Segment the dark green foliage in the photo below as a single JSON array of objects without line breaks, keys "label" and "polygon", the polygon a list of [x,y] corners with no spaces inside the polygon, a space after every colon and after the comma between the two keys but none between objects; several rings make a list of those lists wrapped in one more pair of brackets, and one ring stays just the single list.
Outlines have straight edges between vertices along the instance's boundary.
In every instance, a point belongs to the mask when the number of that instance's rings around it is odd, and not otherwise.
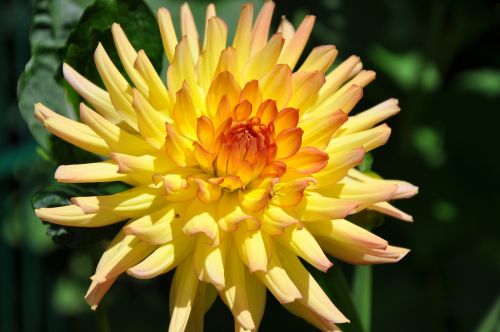
[{"label": "dark green foliage", "polygon": [[64,60],[83,75],[96,84],[103,86],[93,60],[93,55],[98,43],[102,43],[114,64],[120,64],[119,58],[114,46],[111,31],[111,24],[120,23],[132,45],[138,50],[143,49],[157,70],[161,71],[163,55],[163,48],[156,20],[152,12],[143,1],[125,0],[98,0],[84,12],[84,13],[68,39]]}]

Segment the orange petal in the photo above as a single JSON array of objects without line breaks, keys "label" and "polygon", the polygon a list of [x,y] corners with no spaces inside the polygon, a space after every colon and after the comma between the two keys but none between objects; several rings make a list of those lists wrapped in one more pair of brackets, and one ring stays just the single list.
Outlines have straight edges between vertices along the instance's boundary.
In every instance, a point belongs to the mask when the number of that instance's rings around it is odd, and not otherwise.
[{"label": "orange petal", "polygon": [[222,72],[216,76],[211,85],[207,93],[206,102],[208,115],[212,118],[214,117],[223,97],[223,96],[227,96],[229,103],[231,109],[236,106],[239,101],[239,98],[241,90],[239,84],[234,78],[232,74],[228,72]]},{"label": "orange petal", "polygon": [[326,166],[328,162],[329,156],[325,153],[313,147],[303,147],[295,154],[289,158],[283,161],[287,164],[287,166],[296,170],[303,173],[310,174],[318,172]]},{"label": "orange petal", "polygon": [[303,130],[300,128],[294,127],[296,128],[291,128],[284,130],[277,136],[276,141],[277,151],[276,158],[277,160],[288,158],[292,156],[297,153],[297,152],[301,146],[302,140]]},{"label": "orange petal", "polygon": [[284,129],[293,128],[297,126],[299,119],[299,111],[294,108],[287,108],[280,110],[277,116],[273,123],[275,132],[278,136]]},{"label": "orange petal", "polygon": [[257,116],[262,124],[266,124],[266,125],[274,121],[278,114],[276,103],[274,100],[268,99],[262,103],[257,111]]}]

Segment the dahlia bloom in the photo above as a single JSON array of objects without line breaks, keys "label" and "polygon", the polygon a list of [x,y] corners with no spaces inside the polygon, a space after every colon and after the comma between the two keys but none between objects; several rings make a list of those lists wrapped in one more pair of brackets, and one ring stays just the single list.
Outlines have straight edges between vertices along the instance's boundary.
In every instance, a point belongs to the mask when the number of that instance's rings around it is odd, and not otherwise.
[{"label": "dahlia bloom", "polygon": [[40,104],[35,105],[35,115],[51,133],[81,148],[101,156],[101,162],[59,166],[54,177],[64,184],[121,181],[130,185],[131,189],[108,196],[72,197],[72,205],[37,209],[36,213],[42,220],[63,226],[98,227],[127,220],[126,224],[111,242],[99,262],[86,298],[93,310],[119,275],[125,272],[139,279],[151,278],[175,269],[170,296],[170,331],[182,331],[187,328],[202,329],[204,315],[218,294],[233,314],[236,331],[254,331],[258,329],[264,310],[267,289],[291,312],[302,317],[322,330],[339,330],[335,324],[348,322],[305,268],[302,261],[324,272],[333,265],[327,255],[355,264],[398,262],[409,250],[395,246],[343,218],[365,209],[375,210],[409,222],[412,218],[387,202],[415,195],[418,188],[406,182],[373,178],[355,169],[367,152],[386,143],[391,131],[386,124],[377,125],[400,110],[396,99],[390,99],[354,116],[348,116],[362,96],[363,88],[375,78],[375,72],[364,70],[358,57],[351,56],[326,75],[337,54],[335,46],[325,45],[314,48],[297,70],[297,64],[313,27],[315,16],[306,16],[297,30],[284,18],[277,33],[268,38],[274,3],[267,1],[253,23],[253,4],[244,4],[232,45],[227,46],[227,26],[216,14],[214,5],[207,7],[205,34],[201,44],[192,14],[187,4],[181,7],[181,40],[177,38],[169,11],[162,7],[158,12],[158,22],[166,55],[170,63],[165,85],[143,50],[136,51],[118,24],[111,26],[117,52],[133,87],[114,65],[101,44],[95,51],[95,63],[106,90],[90,82],[65,63],[63,69],[65,80],[87,101],[80,106],[80,122],[63,117]]}]

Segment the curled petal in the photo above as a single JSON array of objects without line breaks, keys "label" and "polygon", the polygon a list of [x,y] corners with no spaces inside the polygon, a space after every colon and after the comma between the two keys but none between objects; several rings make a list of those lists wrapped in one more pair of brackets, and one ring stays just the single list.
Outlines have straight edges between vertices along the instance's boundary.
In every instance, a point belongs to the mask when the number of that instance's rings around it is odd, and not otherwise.
[{"label": "curled petal", "polygon": [[127,273],[132,276],[139,279],[149,279],[168,272],[174,268],[190,254],[193,248],[193,242],[188,240],[188,238],[181,235],[171,242],[161,245],[146,258],[139,263],[131,267],[127,271]]},{"label": "curled petal", "polygon": [[303,297],[297,300],[298,302],[311,311],[321,320],[331,324],[338,323],[345,323],[349,321],[334,305],[319,285],[304,267],[296,256],[289,252],[281,249],[279,252],[283,266]]},{"label": "curled petal", "polygon": [[302,298],[300,291],[290,278],[283,266],[282,266],[277,253],[273,250],[271,254],[267,271],[256,271],[255,274],[266,286],[276,298],[279,302],[283,304],[292,302],[298,299]]},{"label": "curled petal", "polygon": [[248,300],[249,292],[254,291],[248,289],[247,274],[248,274],[244,266],[237,253],[233,250],[229,250],[226,261],[227,270],[226,271],[227,276],[226,285],[224,289],[220,291],[221,298],[231,311],[237,322],[246,330],[252,330],[256,328],[256,325],[253,320],[252,314],[250,311],[250,304]]},{"label": "curled petal", "polygon": [[252,273],[256,271],[268,271],[268,263],[271,255],[270,248],[271,244],[267,234],[266,234],[260,230],[249,230],[245,224],[241,224],[237,231],[234,232],[235,245],[242,260],[248,267],[250,272]]}]

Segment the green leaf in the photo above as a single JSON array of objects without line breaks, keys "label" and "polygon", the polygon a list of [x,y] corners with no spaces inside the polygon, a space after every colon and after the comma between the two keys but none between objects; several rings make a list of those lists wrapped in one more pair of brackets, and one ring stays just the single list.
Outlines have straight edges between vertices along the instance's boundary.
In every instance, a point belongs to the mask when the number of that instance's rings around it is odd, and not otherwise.
[{"label": "green leaf", "polygon": [[98,44],[102,43],[113,62],[126,78],[127,77],[121,64],[112,38],[111,27],[113,23],[119,23],[133,46],[137,50],[143,49],[158,72],[161,70],[163,57],[163,48],[156,19],[149,7],[142,1],[131,0],[97,0],[93,5],[87,8],[69,38],[66,47],[64,61],[70,65],[91,81],[103,87],[102,81],[95,66],[93,55]]},{"label": "green leaf", "polygon": [[34,4],[34,14],[30,37],[31,51],[32,56],[18,82],[18,105],[22,115],[35,139],[44,149],[49,150],[49,134],[33,116],[34,104],[40,102],[66,116],[74,117],[74,111],[68,107],[61,82],[60,67],[62,59],[58,51],[64,44],[72,28],[89,2],[81,0],[37,0]]},{"label": "green leaf", "polygon": [[358,266],[354,267],[352,291],[353,303],[356,309],[360,319],[362,327],[365,332],[369,332],[371,325],[371,317],[372,295],[372,266]]},{"label": "green leaf", "polygon": [[351,291],[340,266],[337,264],[329,269],[327,273],[324,273],[315,269],[310,269],[309,271],[334,303],[350,321],[351,323],[341,324],[340,328],[345,332],[364,332],[362,325],[351,296]]},{"label": "green leaf", "polygon": [[374,160],[372,153],[368,152],[369,153],[366,153],[364,158],[361,164],[360,164],[356,167],[362,172],[370,172],[372,169],[373,164]]},{"label": "green leaf", "polygon": [[[76,184],[54,185],[49,187],[34,194],[32,198],[32,205],[33,209],[45,207],[52,207],[63,206],[71,204],[71,197],[79,196],[106,195],[117,193],[127,188],[127,185],[117,182],[113,183],[93,184]],[[88,228],[84,227],[76,227],[48,224],[47,234],[51,237],[54,242],[61,245],[78,248],[94,244],[106,239],[110,239],[123,227],[123,222],[108,225],[108,226]]]},{"label": "green leaf", "polygon": [[500,332],[500,296],[498,296],[491,308],[485,316],[481,321],[479,325],[475,330],[477,332]]}]

